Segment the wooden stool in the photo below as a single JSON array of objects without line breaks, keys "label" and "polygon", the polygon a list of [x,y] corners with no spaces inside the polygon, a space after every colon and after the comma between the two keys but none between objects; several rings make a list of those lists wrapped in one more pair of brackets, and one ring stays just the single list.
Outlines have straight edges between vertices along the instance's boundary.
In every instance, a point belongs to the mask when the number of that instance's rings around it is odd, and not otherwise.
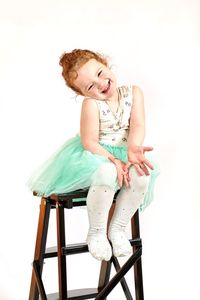
[{"label": "wooden stool", "polygon": [[[78,190],[70,193],[53,195],[46,197],[42,197],[41,201],[39,218],[36,241],[30,290],[29,296],[29,300],[38,300],[40,294],[40,299],[44,300],[49,299],[54,300],[75,299],[73,300],[96,298],[94,299],[101,300],[106,299],[107,296],[120,281],[125,295],[125,299],[134,300],[129,289],[124,276],[133,265],[134,267],[135,289],[136,300],[144,300],[143,291],[142,268],[141,260],[142,250],[142,242],[140,237],[139,222],[139,212],[137,211],[131,220],[132,238],[130,242],[133,248],[133,253],[121,268],[116,257],[112,256],[110,261],[102,261],[100,271],[98,287],[96,288],[91,288],[71,290],[67,290],[67,279],[66,256],[69,255],[88,252],[88,247],[86,243],[79,243],[66,245],[65,240],[65,227],[64,208],[71,209],[78,206],[85,206],[88,189],[83,190]],[[47,295],[46,294],[42,278],[42,272],[44,259],[58,257],[58,267],[59,289],[59,293],[55,293]],[[57,247],[46,248],[46,244],[50,214],[50,210],[56,208],[57,232]],[[113,264],[116,270],[116,273],[110,281],[111,265]],[[110,222],[114,209],[114,202],[110,210],[108,223]],[[115,195],[114,200],[115,201],[118,191]]]}]

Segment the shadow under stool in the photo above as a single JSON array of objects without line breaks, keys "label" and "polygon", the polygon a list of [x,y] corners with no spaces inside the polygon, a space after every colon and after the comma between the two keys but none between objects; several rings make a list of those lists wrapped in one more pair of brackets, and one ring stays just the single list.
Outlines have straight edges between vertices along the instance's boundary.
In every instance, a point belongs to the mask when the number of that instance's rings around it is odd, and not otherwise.
[{"label": "shadow under stool", "polygon": [[[88,247],[86,243],[79,243],[66,245],[65,238],[65,220],[64,209],[71,209],[74,207],[86,206],[86,200],[88,189],[78,190],[69,193],[61,194],[53,194],[48,197],[42,197],[41,200],[38,226],[36,240],[31,282],[29,296],[29,300],[48,300],[63,300],[68,299],[73,300],[90,299],[105,300],[116,285],[120,282],[126,299],[133,300],[130,290],[124,277],[127,272],[133,267],[134,272],[135,290],[135,300],[144,300],[143,290],[142,267],[141,259],[142,251],[142,242],[140,237],[139,220],[139,212],[137,211],[131,220],[131,225],[132,237],[130,241],[133,249],[133,253],[121,267],[117,258],[113,256],[111,257],[110,261],[102,261],[100,270],[98,287],[72,290],[67,290],[67,272],[66,259],[67,255],[73,255],[88,252]],[[58,260],[58,273],[59,289],[58,293],[46,294],[42,278],[42,273],[44,261],[46,259],[52,258],[57,256]],[[46,248],[47,235],[51,209],[56,209],[57,237],[57,247]],[[111,207],[108,220],[108,225],[111,219],[114,210],[115,200],[119,190],[115,195],[112,207]],[[117,273],[110,279],[112,263]]]}]

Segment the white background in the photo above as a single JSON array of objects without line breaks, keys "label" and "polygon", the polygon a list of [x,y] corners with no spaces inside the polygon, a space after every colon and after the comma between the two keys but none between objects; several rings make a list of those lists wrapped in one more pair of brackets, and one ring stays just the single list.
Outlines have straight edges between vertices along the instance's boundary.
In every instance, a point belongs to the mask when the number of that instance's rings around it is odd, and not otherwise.
[{"label": "white background", "polygon": [[[154,146],[154,155],[161,168],[161,174],[157,180],[154,201],[141,216],[141,232],[143,240],[143,267],[145,300],[200,300],[199,281],[200,260],[199,173],[200,168],[199,155],[200,150],[199,135],[199,111],[197,105],[200,95],[199,73],[200,65],[200,2],[196,0],[171,0],[167,1],[149,0],[98,1],[80,0],[31,0],[1,1],[0,16],[0,32],[1,38],[0,71],[1,87],[0,91],[1,169],[1,196],[0,223],[1,235],[0,258],[0,300],[27,300],[28,296],[40,200],[32,196],[25,184],[33,170],[70,137],[75,135],[79,128],[79,118],[81,99],[75,99],[75,95],[65,86],[58,63],[62,53],[77,48],[87,48],[110,56],[119,84],[131,83],[141,87],[145,96],[147,129],[145,145]],[[95,286],[98,276],[99,263],[87,254],[69,258],[68,267],[70,271],[69,288]],[[70,226],[69,242],[84,241],[88,227],[86,210],[75,209],[68,214],[67,226]],[[44,269],[44,280],[48,292],[55,292],[57,287],[56,263],[54,259],[46,262]],[[119,286],[110,294],[109,299],[120,300],[125,299]],[[48,244],[54,246],[55,234],[54,216],[52,219]],[[133,286],[132,272],[127,276],[130,286]]]}]

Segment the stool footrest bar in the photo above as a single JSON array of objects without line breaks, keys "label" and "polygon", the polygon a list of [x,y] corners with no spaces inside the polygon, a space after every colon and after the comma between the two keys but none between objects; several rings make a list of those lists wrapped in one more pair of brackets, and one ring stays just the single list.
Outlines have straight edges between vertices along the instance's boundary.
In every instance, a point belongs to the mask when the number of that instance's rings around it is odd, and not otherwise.
[{"label": "stool footrest bar", "polygon": [[[62,255],[68,255],[79,254],[88,252],[88,247],[86,243],[77,243],[75,244],[71,244],[67,246],[62,248]],[[47,248],[43,257],[46,258],[58,257],[57,256],[57,247],[50,247],[48,248]],[[131,239],[129,240],[131,245],[134,246],[142,246],[140,237],[135,239]]]},{"label": "stool footrest bar", "polygon": [[[79,243],[75,244],[71,244],[65,247],[62,247],[62,255],[67,255],[78,254],[88,252],[88,247],[86,243]],[[48,258],[57,257],[58,253],[57,251],[57,247],[50,247],[46,249],[44,256],[44,258]]]},{"label": "stool footrest bar", "polygon": [[[80,289],[70,290],[68,291],[68,295],[67,300],[75,300],[90,299],[94,298],[98,295],[98,291],[99,292],[97,288],[83,288],[85,289]],[[52,294],[48,294],[47,297],[48,300],[57,300],[59,299],[59,295],[58,293],[54,293]]]}]

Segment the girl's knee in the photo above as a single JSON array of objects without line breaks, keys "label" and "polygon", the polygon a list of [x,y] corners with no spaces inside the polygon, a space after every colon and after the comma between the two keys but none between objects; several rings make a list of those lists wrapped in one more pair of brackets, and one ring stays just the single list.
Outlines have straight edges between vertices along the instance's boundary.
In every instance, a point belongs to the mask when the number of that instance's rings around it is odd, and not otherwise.
[{"label": "girl's knee", "polygon": [[110,162],[104,162],[106,163],[102,163],[95,172],[92,179],[92,184],[97,185],[103,185],[114,186],[117,178],[117,172],[116,168],[114,164]]},{"label": "girl's knee", "polygon": [[148,187],[149,183],[150,176],[142,175],[144,176],[139,175],[133,166],[131,166],[129,170],[130,178],[131,176],[130,185],[136,187],[138,189],[143,190],[141,191],[146,191]]},{"label": "girl's knee", "polygon": [[114,164],[110,162],[105,162],[104,164],[103,162],[97,170],[96,173],[100,176],[105,176],[107,174],[108,176],[115,177],[115,179],[117,175],[117,171],[116,168]]}]

